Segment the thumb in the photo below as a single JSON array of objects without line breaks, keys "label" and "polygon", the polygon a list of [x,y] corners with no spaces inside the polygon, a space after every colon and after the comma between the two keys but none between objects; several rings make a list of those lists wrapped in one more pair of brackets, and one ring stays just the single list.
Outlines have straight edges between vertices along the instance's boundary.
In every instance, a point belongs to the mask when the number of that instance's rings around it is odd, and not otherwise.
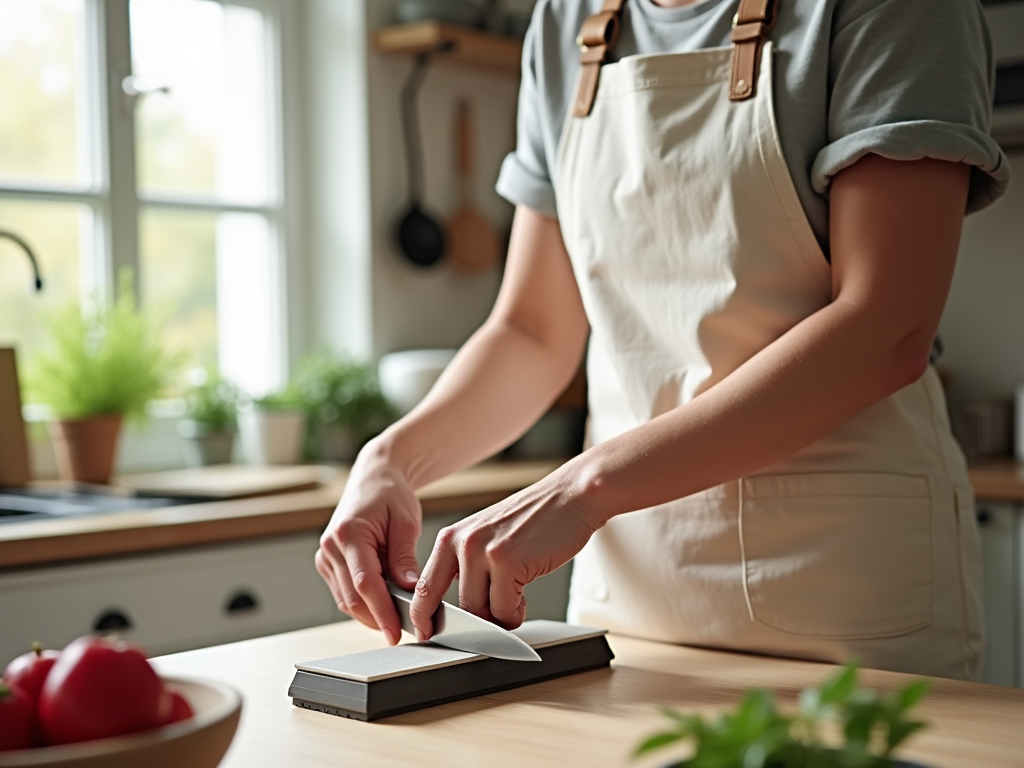
[{"label": "thumb", "polygon": [[399,587],[410,591],[414,589],[419,578],[420,572],[415,554],[415,546],[420,532],[418,526],[411,521],[401,522],[392,519],[389,529],[389,537],[387,546],[388,558],[388,567],[391,578]]}]

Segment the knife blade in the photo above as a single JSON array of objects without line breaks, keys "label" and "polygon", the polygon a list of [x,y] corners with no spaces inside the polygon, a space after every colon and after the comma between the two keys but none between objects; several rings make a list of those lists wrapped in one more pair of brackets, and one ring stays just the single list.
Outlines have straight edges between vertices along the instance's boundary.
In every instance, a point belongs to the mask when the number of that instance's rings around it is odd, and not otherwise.
[{"label": "knife blade", "polygon": [[[516,661],[542,661],[540,657],[532,647],[514,634],[482,618],[442,601],[433,618],[435,634],[428,641],[448,648],[498,658]],[[410,617],[410,607],[414,594],[388,581],[388,587],[401,620],[402,629],[415,636],[415,628]]]}]

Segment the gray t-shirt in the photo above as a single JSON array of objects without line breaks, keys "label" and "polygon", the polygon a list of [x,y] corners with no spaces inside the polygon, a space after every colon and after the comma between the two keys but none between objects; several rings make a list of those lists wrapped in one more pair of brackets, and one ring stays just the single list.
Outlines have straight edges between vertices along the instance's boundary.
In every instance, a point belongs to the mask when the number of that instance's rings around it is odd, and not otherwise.
[{"label": "gray t-shirt", "polygon": [[[831,177],[869,152],[902,161],[930,157],[973,165],[968,212],[980,209],[1001,196],[1009,181],[1009,163],[989,134],[993,79],[991,43],[978,0],[779,0],[777,24],[768,35],[776,47],[773,81],[776,116],[783,151],[805,212],[822,247],[828,254],[828,187]],[[553,182],[559,138],[575,88],[580,54],[574,41],[585,18],[600,10],[601,0],[538,0],[524,47],[516,149],[504,160],[496,190],[514,204],[523,204],[549,216],[556,216],[556,198]],[[704,0],[679,8],[660,7],[652,0],[627,0],[622,31],[611,60],[635,54],[682,52],[727,45],[739,0]]]}]

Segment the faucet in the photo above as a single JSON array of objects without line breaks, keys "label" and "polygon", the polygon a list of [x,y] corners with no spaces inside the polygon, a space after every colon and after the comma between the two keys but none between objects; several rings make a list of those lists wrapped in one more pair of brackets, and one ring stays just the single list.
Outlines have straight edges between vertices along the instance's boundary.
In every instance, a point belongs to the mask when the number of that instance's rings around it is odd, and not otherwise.
[{"label": "faucet", "polygon": [[42,290],[43,284],[36,256],[26,241],[14,233],[6,230],[0,230],[0,238],[6,238],[12,241],[21,247],[25,252],[31,264],[34,276],[35,288],[37,292]]}]

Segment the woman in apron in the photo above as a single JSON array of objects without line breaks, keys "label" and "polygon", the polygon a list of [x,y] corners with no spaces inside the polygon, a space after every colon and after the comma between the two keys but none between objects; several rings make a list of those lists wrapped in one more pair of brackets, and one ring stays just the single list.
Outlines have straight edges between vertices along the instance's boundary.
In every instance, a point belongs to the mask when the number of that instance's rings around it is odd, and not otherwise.
[{"label": "woman in apron", "polygon": [[[837,662],[857,655],[866,666],[969,679],[978,677],[983,647],[978,539],[965,462],[950,433],[942,389],[928,359],[953,272],[963,215],[996,199],[1008,182],[1007,162],[987,134],[991,56],[980,8],[967,0],[701,0],[540,0],[525,46],[518,147],[504,165],[498,190],[518,205],[504,283],[492,315],[459,354],[423,404],[363,449],[315,560],[341,609],[398,641],[400,627],[383,579],[417,591],[412,618],[426,638],[436,604],[456,576],[462,607],[510,627],[524,620],[524,585],[574,559],[569,620],[655,640]],[[421,517],[414,489],[495,453],[525,431],[568,382],[586,351],[589,389],[588,449],[541,482],[442,531],[421,574],[413,552]]]}]

